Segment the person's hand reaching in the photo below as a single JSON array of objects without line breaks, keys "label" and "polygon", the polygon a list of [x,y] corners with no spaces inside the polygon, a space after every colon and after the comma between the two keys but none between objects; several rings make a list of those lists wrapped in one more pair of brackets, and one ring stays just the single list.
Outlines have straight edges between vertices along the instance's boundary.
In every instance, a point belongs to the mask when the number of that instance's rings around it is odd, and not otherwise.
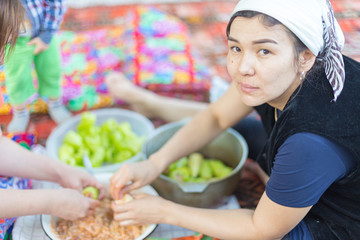
[{"label": "person's hand reaching", "polygon": [[67,188],[71,188],[76,190],[80,192],[82,192],[83,188],[87,187],[88,186],[92,186],[98,189],[99,189],[99,198],[97,199],[101,199],[105,197],[105,187],[94,177],[85,171],[65,164],[62,164],[61,176],[59,182],[58,182],[62,187]]},{"label": "person's hand reaching", "polygon": [[160,197],[146,194],[135,194],[133,200],[124,202],[120,201],[113,201],[111,206],[113,210],[114,214],[114,220],[118,221],[121,226],[138,225],[152,224],[156,224],[160,223],[164,221],[165,213],[162,211],[167,208],[163,206],[168,202],[168,201]]},{"label": "person's hand reaching", "polygon": [[123,197],[122,196],[126,193],[151,183],[160,173],[159,169],[155,165],[152,161],[147,160],[147,161],[136,162],[136,163],[125,164],[111,177],[110,182],[110,191],[112,198],[116,200]]},{"label": "person's hand reaching", "polygon": [[49,201],[50,214],[67,220],[74,220],[85,217],[93,213],[95,209],[100,203],[99,201],[86,197],[79,192],[75,190],[71,189],[57,189],[50,195],[53,197],[53,201]]},{"label": "person's hand reaching", "polygon": [[28,42],[28,44],[29,46],[34,45],[35,47],[34,51],[34,55],[36,55],[48,49],[49,45],[45,43],[40,39],[42,38],[37,37],[33,39]]}]

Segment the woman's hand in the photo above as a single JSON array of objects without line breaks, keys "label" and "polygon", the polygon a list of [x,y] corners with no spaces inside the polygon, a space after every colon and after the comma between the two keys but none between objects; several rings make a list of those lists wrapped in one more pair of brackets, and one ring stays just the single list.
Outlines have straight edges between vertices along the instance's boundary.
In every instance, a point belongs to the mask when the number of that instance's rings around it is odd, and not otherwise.
[{"label": "woman's hand", "polygon": [[47,201],[49,202],[50,214],[68,220],[75,220],[89,215],[93,213],[95,209],[100,203],[99,201],[86,197],[79,192],[75,190],[71,189],[57,189],[53,195],[52,201]]},{"label": "woman's hand", "polygon": [[114,219],[119,222],[121,226],[137,225],[152,224],[156,224],[164,222],[164,216],[162,216],[162,209],[164,209],[164,205],[168,201],[160,197],[146,194],[134,194],[134,200],[124,203],[116,203],[116,201],[113,201],[111,206],[114,212]]},{"label": "woman's hand", "polygon": [[85,171],[74,167],[63,164],[61,173],[60,179],[58,182],[62,187],[67,188],[71,188],[79,191],[80,192],[82,191],[84,187],[88,186],[92,186],[95,187],[100,190],[99,199],[102,199],[105,195],[105,187],[94,177]]},{"label": "woman's hand", "polygon": [[154,162],[147,160],[145,161],[137,162],[135,163],[125,164],[111,177],[110,182],[110,191],[111,195],[115,200],[121,198],[124,194],[148,184],[152,182],[161,172]]}]

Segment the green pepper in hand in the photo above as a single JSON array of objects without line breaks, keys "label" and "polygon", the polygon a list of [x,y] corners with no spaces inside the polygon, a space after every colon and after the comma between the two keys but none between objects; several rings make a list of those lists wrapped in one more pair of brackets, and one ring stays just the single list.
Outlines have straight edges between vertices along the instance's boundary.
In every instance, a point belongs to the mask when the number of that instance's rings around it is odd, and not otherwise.
[{"label": "green pepper in hand", "polygon": [[96,188],[92,186],[88,186],[86,187],[82,190],[82,194],[87,197],[97,200],[99,196],[99,191],[100,193],[99,189]]}]

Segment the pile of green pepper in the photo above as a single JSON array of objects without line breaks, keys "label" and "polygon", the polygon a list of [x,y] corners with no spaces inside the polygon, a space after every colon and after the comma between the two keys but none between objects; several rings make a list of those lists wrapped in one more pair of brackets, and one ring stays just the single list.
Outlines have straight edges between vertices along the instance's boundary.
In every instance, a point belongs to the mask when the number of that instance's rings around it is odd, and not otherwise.
[{"label": "pile of green pepper", "polygon": [[85,153],[89,158],[94,168],[99,167],[104,163],[111,164],[123,162],[140,152],[144,138],[136,135],[132,129],[129,122],[123,122],[119,123],[114,119],[111,118],[107,120],[100,126],[96,125],[96,114],[89,112],[85,112],[81,114],[81,119],[77,127],[77,131],[70,130],[65,136],[62,144],[59,149],[59,159],[68,164],[74,166],[84,166],[82,158]]},{"label": "pile of green pepper", "polygon": [[188,156],[186,156],[170,164],[164,174],[165,175],[177,181],[194,182],[204,182],[216,179],[220,179],[226,177],[232,172],[233,168],[230,167],[224,164],[221,160],[212,158],[206,158],[200,153],[193,153]]}]

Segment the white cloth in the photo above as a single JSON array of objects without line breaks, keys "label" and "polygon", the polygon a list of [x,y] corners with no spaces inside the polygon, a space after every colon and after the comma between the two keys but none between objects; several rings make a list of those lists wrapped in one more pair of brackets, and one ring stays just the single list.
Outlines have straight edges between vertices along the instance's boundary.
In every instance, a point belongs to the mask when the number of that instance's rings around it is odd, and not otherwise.
[{"label": "white cloth", "polygon": [[331,4],[328,0],[303,0],[299,1],[295,0],[240,0],[233,11],[233,16],[236,12],[245,10],[256,11],[265,14],[274,18],[280,22],[296,35],[309,49],[314,55],[320,58],[324,61],[325,71],[328,79],[333,89],[335,102],[342,90],[345,79],[345,75],[343,59],[341,53],[344,43],[344,35],[339,25],[334,16]]}]

